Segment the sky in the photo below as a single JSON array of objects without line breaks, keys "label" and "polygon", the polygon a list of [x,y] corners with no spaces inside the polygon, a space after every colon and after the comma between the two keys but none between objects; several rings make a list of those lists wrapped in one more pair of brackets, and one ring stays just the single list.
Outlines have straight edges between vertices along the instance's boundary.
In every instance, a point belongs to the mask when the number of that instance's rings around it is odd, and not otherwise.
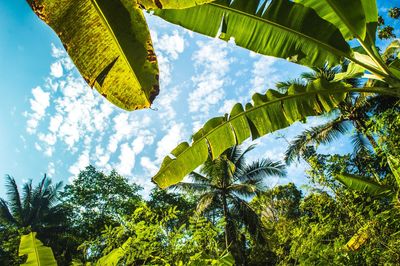
[{"label": "sky", "polygon": [[[131,181],[144,187],[143,196],[147,196],[152,187],[151,178],[156,172],[163,158],[181,141],[185,141],[210,118],[229,112],[235,102],[249,103],[254,92],[263,93],[277,82],[295,78],[308,69],[284,60],[256,54],[226,42],[196,34],[166,22],[157,17],[146,14],[160,68],[160,93],[150,109],[128,112],[112,105],[84,82],[54,32],[33,13],[25,0],[0,1],[0,196],[5,196],[4,177],[7,173],[14,177],[20,185],[29,179],[38,182],[45,172],[55,182],[62,181],[65,185],[72,181],[80,171],[90,164],[107,173],[113,168]],[[248,154],[249,161],[264,158],[281,161],[288,142],[303,130],[327,121],[329,117],[309,118],[308,124],[297,123],[288,128],[256,140],[257,148]],[[307,183],[304,172],[307,166],[304,162],[289,166],[287,178],[271,178],[266,181],[269,186],[291,182],[301,185]],[[351,148],[349,138],[345,135],[340,141],[328,147],[320,147],[320,152],[347,153]]]}]

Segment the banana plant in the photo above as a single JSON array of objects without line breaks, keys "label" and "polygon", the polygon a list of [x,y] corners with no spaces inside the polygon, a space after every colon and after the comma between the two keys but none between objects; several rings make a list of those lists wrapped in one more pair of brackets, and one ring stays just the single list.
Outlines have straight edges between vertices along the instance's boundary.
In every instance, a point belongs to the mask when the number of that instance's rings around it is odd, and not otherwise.
[{"label": "banana plant", "polygon": [[159,93],[159,83],[158,79],[159,73],[157,61],[150,34],[142,9],[167,8],[185,8],[213,1],[211,0],[144,0],[140,1],[132,0],[64,0],[60,1],[48,0],[27,0],[34,12],[56,32],[74,63],[90,87],[95,88],[112,103],[124,109],[129,110],[148,108]]},{"label": "banana plant", "polygon": [[400,181],[400,160],[392,155],[388,154],[387,157],[388,164],[397,184],[397,188],[395,187],[391,187],[383,185],[375,181],[373,181],[365,177],[353,175],[346,173],[341,173],[335,176],[338,180],[348,188],[354,190],[358,191],[365,192],[373,196],[389,196],[394,198],[392,199],[399,201]]},{"label": "banana plant", "polygon": [[400,88],[392,89],[374,87],[354,88],[347,84],[340,82],[329,82],[324,79],[318,79],[306,85],[292,84],[284,94],[274,90],[269,90],[264,94],[253,94],[253,103],[246,104],[245,108],[239,103],[235,105],[229,115],[210,119],[198,132],[193,135],[191,145],[186,142],[181,143],[171,152],[171,156],[166,156],[163,161],[159,172],[153,177],[153,181],[162,189],[179,182],[188,174],[206,161],[209,155],[213,159],[217,157],[228,148],[240,144],[245,140],[249,138],[255,139],[266,134],[285,128],[297,121],[303,121],[306,117],[319,115],[335,109],[344,98],[348,92],[361,92],[382,93],[396,97],[400,97]]},{"label": "banana plant", "polygon": [[39,265],[52,266],[57,266],[57,263],[54,257],[52,249],[49,247],[44,246],[42,242],[36,238],[36,232],[32,232],[22,236],[20,241],[19,252],[19,256],[27,255],[27,261],[20,265],[27,266],[35,266]]},{"label": "banana plant", "polygon": [[[373,74],[374,78],[383,80],[394,85],[399,84],[400,77],[399,64],[387,66],[379,54],[375,44],[375,38],[378,21],[378,14],[376,0],[354,0],[350,1],[334,0],[299,0],[293,1],[283,0],[224,0],[219,0],[207,4],[182,10],[156,10],[155,14],[168,21],[199,33],[225,40],[233,39],[237,45],[259,53],[289,60],[307,66],[322,66],[327,62],[332,65],[336,65],[345,58]],[[360,45],[352,50],[347,42],[355,38]]]}]

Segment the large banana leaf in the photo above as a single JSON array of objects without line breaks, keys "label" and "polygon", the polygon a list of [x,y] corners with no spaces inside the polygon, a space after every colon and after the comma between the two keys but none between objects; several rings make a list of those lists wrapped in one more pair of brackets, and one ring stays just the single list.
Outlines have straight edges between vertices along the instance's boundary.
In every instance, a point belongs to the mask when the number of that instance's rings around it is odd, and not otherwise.
[{"label": "large banana leaf", "polygon": [[88,84],[96,89],[111,102],[124,109],[131,110],[149,107],[159,90],[157,62],[149,32],[144,16],[136,1],[130,0],[120,0],[116,1],[104,0],[28,0],[34,12],[54,30],[60,38],[69,55]]},{"label": "large banana leaf", "polygon": [[[366,40],[369,41],[367,37],[368,33],[372,33],[371,40],[375,40],[375,35],[378,19],[376,0],[353,0],[349,1],[337,0],[295,0],[295,1],[313,9],[317,12],[319,16],[337,26],[346,40],[350,40],[354,38],[358,38],[362,41]],[[370,45],[374,45],[374,41],[373,43]]]},{"label": "large banana leaf", "polygon": [[336,178],[348,188],[358,191],[365,192],[370,194],[374,196],[380,196],[385,194],[389,194],[392,192],[391,191],[390,187],[384,186],[380,184],[370,180],[364,177],[352,175],[350,174],[343,173],[336,176]]},{"label": "large banana leaf", "polygon": [[32,232],[27,235],[22,235],[19,248],[19,256],[27,255],[27,261],[20,265],[31,266],[58,266],[55,259],[51,248],[44,246],[40,240],[36,239],[36,232]]},{"label": "large banana leaf", "polygon": [[208,3],[215,1],[216,0],[138,0],[139,4],[148,10],[151,9],[181,9],[188,8],[203,4]]},{"label": "large banana leaf", "polygon": [[267,6],[269,0],[219,0],[211,3],[183,10],[156,10],[155,14],[170,22],[177,24],[199,33],[214,37],[220,32],[219,38],[227,40],[233,37],[237,45],[262,54],[283,58],[302,64],[310,66],[322,66],[327,62],[333,65],[337,64],[345,57],[351,57],[352,51],[339,30],[332,24],[318,16],[314,10],[303,5],[286,0],[274,0]]},{"label": "large banana leaf", "polygon": [[386,92],[390,93],[395,92],[394,96],[399,96],[399,90],[387,90],[384,88],[366,88],[360,89],[352,88],[340,82],[328,82],[324,80],[316,80],[305,87],[295,84],[289,87],[288,92],[283,94],[273,90],[268,90],[265,96],[257,93],[253,97],[254,105],[248,103],[244,111],[242,104],[236,104],[231,111],[229,116],[217,117],[210,120],[196,133],[192,137],[193,143],[190,145],[186,142],[181,143],[171,152],[172,156],[166,156],[158,173],[153,177],[153,181],[159,185],[162,189],[179,182],[188,174],[206,161],[209,155],[213,158],[217,158],[220,154],[228,148],[241,143],[250,137],[254,139],[265,134],[287,127],[296,121],[303,120],[305,117],[317,115],[327,112],[337,107],[338,103],[344,99],[346,92],[352,91],[379,92]]}]

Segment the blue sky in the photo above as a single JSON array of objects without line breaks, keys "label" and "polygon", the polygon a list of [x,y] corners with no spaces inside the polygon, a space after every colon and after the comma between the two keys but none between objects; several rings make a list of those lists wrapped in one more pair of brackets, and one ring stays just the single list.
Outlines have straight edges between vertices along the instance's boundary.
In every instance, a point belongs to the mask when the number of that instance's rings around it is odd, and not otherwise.
[{"label": "blue sky", "polygon": [[[39,180],[45,172],[56,181],[70,182],[82,168],[89,164],[107,172],[114,168],[129,179],[145,187],[145,195],[151,188],[150,178],[157,170],[162,159],[181,141],[189,139],[191,134],[210,118],[228,112],[235,102],[248,102],[253,92],[264,92],[268,88],[273,88],[276,82],[294,78],[307,69],[285,61],[255,54],[229,43],[195,34],[165,22],[154,16],[147,16],[160,66],[161,92],[151,109],[132,112],[127,112],[114,107],[84,83],[53,31],[36,17],[24,0],[0,1],[0,94],[0,197],[4,196],[4,174],[13,175],[20,184],[28,179]],[[310,119],[308,125],[297,123],[290,128],[264,137],[256,141],[259,145],[249,156],[249,160],[266,157],[276,160],[282,159],[286,146],[286,141],[278,136],[283,135],[289,140],[308,126],[323,122],[328,118]],[[292,181],[301,184],[308,182],[304,177],[305,164],[292,165],[288,171],[288,177],[278,181],[284,183]],[[349,152],[349,141],[346,137],[330,147],[322,147],[322,152]],[[277,184],[277,179],[270,179],[269,185]]]}]

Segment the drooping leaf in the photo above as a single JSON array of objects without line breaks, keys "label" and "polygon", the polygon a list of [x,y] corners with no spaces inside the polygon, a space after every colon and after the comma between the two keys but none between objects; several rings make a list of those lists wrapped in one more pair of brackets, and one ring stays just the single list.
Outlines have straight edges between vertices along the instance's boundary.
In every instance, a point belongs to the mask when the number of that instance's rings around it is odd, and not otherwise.
[{"label": "drooping leaf", "polygon": [[144,8],[148,10],[155,9],[183,9],[192,7],[208,3],[215,1],[216,0],[177,0],[179,1],[173,0],[138,0],[139,4],[143,6]]},{"label": "drooping leaf", "polygon": [[329,82],[325,80],[318,79],[305,86],[295,84],[291,85],[286,93],[280,93],[274,90],[269,90],[263,95],[256,93],[253,97],[254,104],[247,103],[245,110],[241,104],[236,104],[228,116],[212,118],[192,137],[193,144],[185,142],[181,143],[171,152],[171,156],[166,156],[162,162],[160,170],[152,179],[159,187],[164,188],[179,182],[187,175],[206,161],[209,156],[213,159],[217,157],[228,148],[240,144],[245,140],[251,137],[255,139],[266,134],[285,128],[297,121],[303,121],[306,117],[322,114],[336,108],[345,97],[347,92],[368,92],[384,94],[400,98],[400,88],[393,88],[389,89],[369,87],[361,88],[354,88],[349,85],[338,82]]},{"label": "drooping leaf", "polygon": [[60,38],[65,48],[78,69],[90,87],[94,87],[105,97],[114,104],[126,110],[133,110],[149,107],[159,91],[158,74],[158,66],[146,21],[141,10],[135,1],[129,0],[110,1],[106,0],[63,0],[59,1],[47,0],[28,0],[34,12],[54,30]]},{"label": "drooping leaf", "polygon": [[294,62],[310,66],[322,66],[327,62],[333,65],[338,64],[344,57],[352,55],[351,49],[337,28],[332,24],[319,17],[314,10],[303,5],[286,0],[274,0],[268,5],[268,0],[219,0],[214,2],[196,7],[180,10],[156,10],[155,14],[170,22],[209,36],[215,37],[220,31],[219,38],[226,40],[233,38],[237,45],[262,54],[288,59]]},{"label": "drooping leaf", "polygon": [[400,163],[399,159],[394,157],[395,156],[389,155],[387,157],[389,166],[394,176],[399,187],[400,187]]},{"label": "drooping leaf", "polygon": [[357,176],[345,173],[340,174],[335,177],[348,188],[358,191],[365,192],[370,194],[374,196],[380,196],[382,195],[391,193],[391,191],[390,187],[384,186],[376,182],[370,180],[365,177]]},{"label": "drooping leaf", "polygon": [[27,261],[20,265],[31,266],[36,266],[40,265],[47,266],[57,266],[57,263],[55,259],[51,248],[44,246],[42,242],[36,238],[36,232],[31,232],[30,234],[24,235],[21,238],[19,249],[19,256],[27,255]]},{"label": "drooping leaf", "polygon": [[310,83],[307,87],[296,84],[291,85],[286,93],[283,94],[273,90],[268,90],[266,94],[254,94],[253,99],[254,105],[249,103],[244,111],[242,104],[236,104],[233,108],[229,116],[219,117],[213,118],[206,123],[203,128],[193,135],[193,142],[191,146],[186,142],[182,143],[170,153],[174,157],[166,156],[159,171],[152,179],[162,188],[178,183],[188,174],[206,161],[209,155],[209,151],[212,158],[216,158],[229,147],[240,144],[249,137],[256,138],[279,129],[287,127],[296,121],[302,120],[306,117],[320,114],[332,110],[344,99],[346,91],[353,90],[348,86],[339,82],[331,83],[320,79]]}]

